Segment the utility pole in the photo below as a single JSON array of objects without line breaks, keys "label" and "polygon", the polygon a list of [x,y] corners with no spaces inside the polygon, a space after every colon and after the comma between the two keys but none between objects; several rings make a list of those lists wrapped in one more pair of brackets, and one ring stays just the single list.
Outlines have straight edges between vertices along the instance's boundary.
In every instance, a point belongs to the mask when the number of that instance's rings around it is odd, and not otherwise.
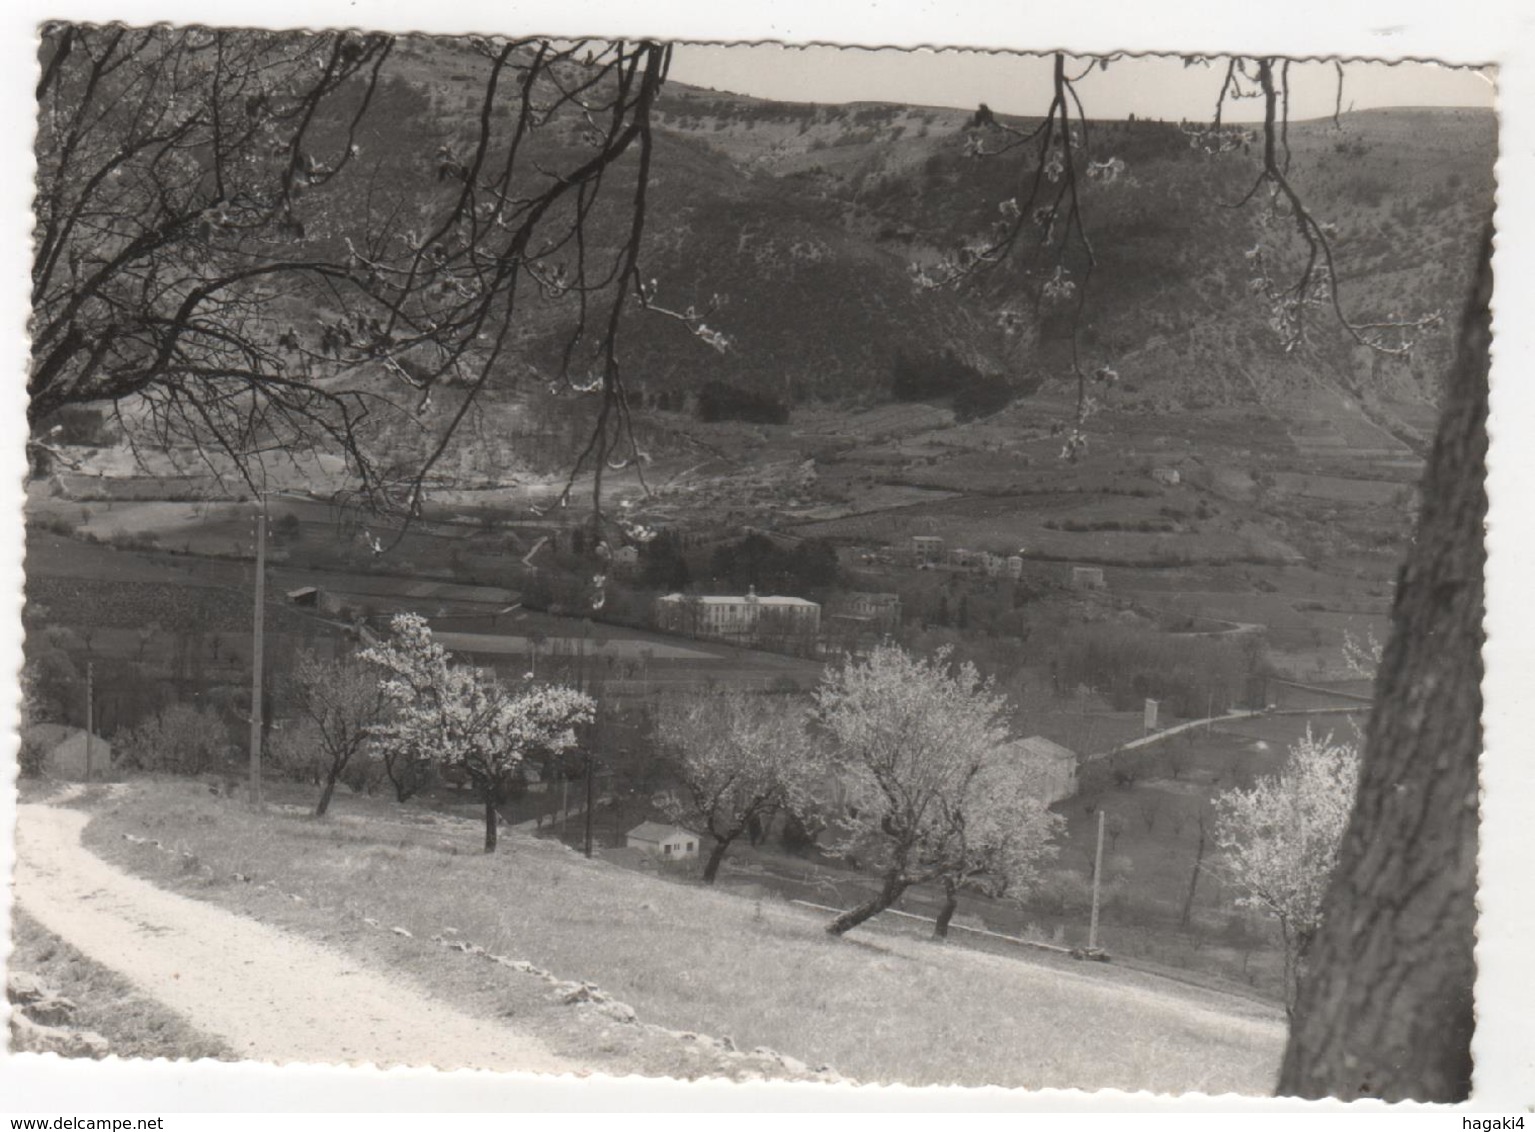
[{"label": "utility pole", "polygon": [[252,701],[250,719],[249,769],[251,802],[253,806],[260,808],[262,804],[262,780],[261,757],[263,707],[264,611],[267,501],[265,491],[259,496],[259,507],[256,522],[256,550],[253,633]]},{"label": "utility pole", "polygon": [[584,856],[589,859],[593,856],[594,786],[594,781],[596,770],[594,752],[588,748],[586,762],[586,804],[584,834]]},{"label": "utility pole", "polygon": [[1095,861],[1093,874],[1092,897],[1088,950],[1093,951],[1097,946],[1097,934],[1099,918],[1099,906],[1105,821],[1104,810],[1100,807],[1097,814],[1097,831]]},{"label": "utility pole", "polygon": [[86,677],[85,718],[85,780],[90,781],[93,777],[93,662],[88,661]]},{"label": "utility pole", "polygon": [[[596,770],[595,749],[601,729],[601,710],[599,706],[593,726],[593,733],[586,751],[586,797],[584,829],[584,855],[588,860],[593,854],[594,782]],[[579,656],[579,686],[584,693],[589,691],[589,683],[586,665],[586,644],[590,633],[591,623],[589,618],[584,620]]]}]

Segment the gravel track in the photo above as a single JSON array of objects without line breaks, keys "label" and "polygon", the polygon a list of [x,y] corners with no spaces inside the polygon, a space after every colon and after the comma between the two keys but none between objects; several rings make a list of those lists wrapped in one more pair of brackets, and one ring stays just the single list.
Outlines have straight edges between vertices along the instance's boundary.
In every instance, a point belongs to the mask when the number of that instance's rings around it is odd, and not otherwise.
[{"label": "gravel track", "polygon": [[578,1067],[553,1055],[537,1041],[498,1024],[454,1011],[396,979],[365,969],[340,953],[219,908],[162,890],[105,862],[83,847],[80,836],[90,816],[80,811],[43,804],[20,805],[16,831],[15,899],[40,924],[97,962],[119,973],[199,1030],[219,1038],[245,1059],[279,1063],[362,1063],[556,1073],[574,1072]]}]

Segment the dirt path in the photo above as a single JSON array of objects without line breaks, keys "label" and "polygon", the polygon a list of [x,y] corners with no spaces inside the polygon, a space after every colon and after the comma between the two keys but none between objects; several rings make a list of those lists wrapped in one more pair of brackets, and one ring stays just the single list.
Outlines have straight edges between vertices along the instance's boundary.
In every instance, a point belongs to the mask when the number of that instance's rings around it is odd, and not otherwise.
[{"label": "dirt path", "polygon": [[576,1070],[536,1042],[496,1024],[459,1013],[388,977],[363,969],[343,955],[258,922],[158,888],[101,860],[80,844],[87,813],[31,803],[18,807],[15,898],[39,923],[94,960],[119,973],[199,1029],[222,1040],[246,1058],[274,1062],[371,1062],[381,1066],[424,1065],[558,1073]]}]

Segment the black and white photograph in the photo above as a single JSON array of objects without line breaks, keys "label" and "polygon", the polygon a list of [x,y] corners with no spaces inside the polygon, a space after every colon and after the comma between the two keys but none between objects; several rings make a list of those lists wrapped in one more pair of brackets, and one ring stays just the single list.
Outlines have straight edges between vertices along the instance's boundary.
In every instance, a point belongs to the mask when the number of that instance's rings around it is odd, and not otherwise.
[{"label": "black and white photograph", "polygon": [[[1484,767],[1484,675],[1521,683],[1487,599],[1489,460],[1518,449],[1506,327],[1500,56],[1378,28],[1373,52],[1194,34],[1144,50],[1028,36],[887,46],[874,20],[864,33],[654,34],[509,10],[452,32],[332,5],[291,26],[129,12],[118,18],[37,15],[27,53],[26,253],[13,371],[15,771],[8,958],[10,1079],[164,1058],[213,1075],[246,1064],[486,1071],[573,1088],[628,1077],[689,1089],[791,1084],[798,1105],[851,1104],[879,1085],[1359,1102],[1517,1102],[1491,1075],[1513,1042],[1483,1032],[1495,971],[1530,942],[1478,930],[1500,920],[1484,882],[1509,875],[1483,825],[1511,783]],[[1504,479],[1491,521],[1522,507]]]}]

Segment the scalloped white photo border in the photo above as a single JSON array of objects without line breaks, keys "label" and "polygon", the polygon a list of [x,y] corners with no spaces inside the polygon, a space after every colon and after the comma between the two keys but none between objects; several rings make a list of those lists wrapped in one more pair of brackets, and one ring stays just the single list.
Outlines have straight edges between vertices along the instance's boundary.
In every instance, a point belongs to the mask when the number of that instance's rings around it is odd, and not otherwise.
[{"label": "scalloped white photo border", "polygon": [[[9,879],[13,856],[14,676],[20,665],[21,486],[25,471],[26,319],[37,24],[48,19],[301,27],[350,26],[423,33],[508,32],[899,47],[1266,54],[1432,60],[1497,66],[1499,141],[1493,361],[1490,425],[1485,738],[1474,1093],[1464,1112],[1523,1112],[1535,1105],[1535,683],[1535,601],[1527,599],[1527,565],[1535,560],[1535,216],[1535,5],[1526,0],[1289,0],[1258,6],[1223,0],[1153,4],[1122,0],[1065,0],[1049,6],[992,0],[764,0],[733,6],[713,0],[538,0],[226,0],[216,5],[173,0],[14,0],[0,16],[0,149],[6,159],[0,183],[0,334],[6,378],[0,389],[0,594],[0,742],[0,874]],[[601,1111],[626,1122],[625,1113],[694,1112],[733,1111],[732,1119],[781,1122],[789,1112],[901,1112],[928,1123],[938,1111],[1076,1113],[1096,1122],[1131,1112],[1180,1121],[1199,1113],[1287,1113],[1296,1121],[1346,1106],[1281,1100],[1009,1091],[518,1078],[491,1074],[201,1063],[88,1062],[0,1057],[0,1116],[43,1108],[82,1113]],[[9,947],[8,895],[0,904],[0,953]],[[1435,1125],[1460,1128],[1459,1113],[1440,1112]]]}]

